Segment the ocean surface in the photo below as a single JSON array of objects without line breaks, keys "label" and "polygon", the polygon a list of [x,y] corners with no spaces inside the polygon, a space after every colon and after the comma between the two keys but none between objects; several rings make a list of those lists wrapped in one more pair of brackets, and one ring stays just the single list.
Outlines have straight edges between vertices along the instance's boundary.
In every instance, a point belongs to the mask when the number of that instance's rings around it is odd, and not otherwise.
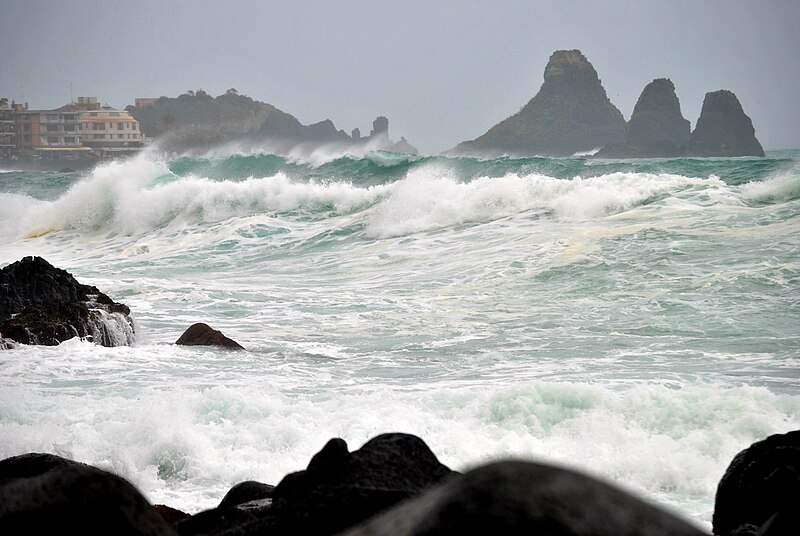
[{"label": "ocean surface", "polygon": [[[800,151],[769,152],[766,158],[707,159],[597,160],[586,157],[481,160],[373,152],[356,155],[311,154],[288,157],[227,149],[201,155],[167,158],[151,152],[84,172],[0,171],[0,266],[36,254],[131,307],[139,337],[134,347],[106,348],[75,339],[54,347],[22,347],[0,353],[0,458],[33,451],[50,452],[108,469],[132,481],[151,500],[193,513],[216,505],[233,484],[250,478],[275,485],[285,474],[303,468],[330,437],[343,437],[353,450],[378,433],[398,431],[420,435],[444,464],[460,471],[505,456],[562,464],[608,480],[709,527],[717,483],[734,455],[754,441],[800,427]],[[243,353],[172,344],[193,322],[206,322],[247,347]]]}]

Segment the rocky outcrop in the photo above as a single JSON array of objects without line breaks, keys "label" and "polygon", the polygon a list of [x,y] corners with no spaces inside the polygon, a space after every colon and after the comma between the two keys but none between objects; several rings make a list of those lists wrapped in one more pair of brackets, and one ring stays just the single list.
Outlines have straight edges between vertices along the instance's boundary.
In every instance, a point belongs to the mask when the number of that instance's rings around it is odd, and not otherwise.
[{"label": "rocky outcrop", "polygon": [[15,348],[18,346],[16,342],[10,339],[5,339],[7,338],[2,337],[2,333],[0,333],[0,350],[6,350]]},{"label": "rocky outcrop", "polygon": [[248,502],[267,499],[271,500],[275,490],[275,486],[255,481],[245,481],[237,484],[230,489],[219,504],[218,508],[222,509],[231,508]]},{"label": "rocky outcrop", "polygon": [[131,344],[134,340],[134,328],[129,308],[123,304],[115,302],[95,287],[81,284],[68,272],[54,267],[41,257],[27,257],[0,269],[0,332],[6,338],[24,344],[55,345],[74,337],[86,338],[104,346],[119,346]]},{"label": "rocky outcrop", "polygon": [[[56,456],[37,454],[25,455],[0,462],[0,534],[56,533],[99,534],[163,534],[244,536],[266,534],[273,536],[345,534],[349,536],[447,534],[539,534],[617,536],[701,536],[701,530],[608,484],[570,470],[527,462],[499,462],[459,475],[441,464],[423,441],[414,435],[394,433],[379,435],[351,453],[343,439],[332,439],[312,458],[306,470],[288,475],[275,487],[250,481],[233,487],[219,507],[187,517],[167,507],[151,508],[131,486],[118,477]],[[176,520],[170,529],[160,517]]]},{"label": "rocky outcrop", "polygon": [[496,463],[476,469],[456,478],[444,485],[378,516],[342,536],[370,536],[388,534],[400,536],[467,534],[529,534],[615,536],[703,536],[703,532],[683,521],[614,487],[576,472],[540,464],[508,461]]},{"label": "rocky outcrop", "polygon": [[721,480],[717,489],[713,519],[714,534],[725,536],[736,534],[800,534],[800,437],[800,431],[793,431],[785,434],[773,435],[752,445],[735,456]]},{"label": "rocky outcrop", "polygon": [[[176,152],[205,150],[224,143],[234,141],[246,144],[263,144],[278,153],[288,153],[298,146],[313,147],[332,145],[345,149],[372,141],[381,150],[394,150],[394,143],[388,138],[388,119],[381,116],[373,123],[373,133],[367,138],[362,138],[357,128],[352,136],[339,129],[328,119],[305,126],[294,116],[266,103],[254,100],[231,90],[214,98],[201,90],[188,92],[175,98],[161,97],[154,102],[141,106],[129,106],[125,109],[139,122],[142,132],[148,137],[158,139],[162,149]],[[403,148],[414,148],[406,142]]]},{"label": "rocky outcrop", "polygon": [[690,122],[682,116],[679,101],[675,93],[674,83],[665,77],[651,81],[643,90],[634,108],[631,118],[626,127],[623,144],[606,146],[594,156],[603,158],[676,157],[684,154],[690,134]]},{"label": "rocky outcrop", "polygon": [[687,156],[711,157],[765,156],[762,146],[756,138],[751,119],[745,114],[739,101],[733,92],[725,90],[706,93],[700,116],[697,122],[695,130],[691,133],[687,149]]},{"label": "rocky outcrop", "polygon": [[159,514],[132,485],[120,477],[93,467],[48,454],[25,454],[0,461],[0,534],[9,535],[38,534],[131,535],[171,536],[175,533]]},{"label": "rocky outcrop", "polygon": [[528,156],[541,155],[566,156],[623,142],[625,122],[621,113],[610,101],[593,66],[579,50],[560,50],[552,53],[544,73],[544,82],[537,94],[517,113],[499,123],[477,139],[459,144],[451,153],[490,156],[505,154]]},{"label": "rocky outcrop", "polygon": [[197,346],[218,346],[238,350],[244,349],[239,343],[227,337],[219,331],[212,328],[204,323],[195,323],[184,332],[175,343],[176,345]]},{"label": "rocky outcrop", "polygon": [[203,512],[175,525],[178,532],[185,536],[203,534],[212,531],[237,530],[236,534],[307,535],[333,535],[401,502],[437,485],[456,474],[440,463],[421,438],[407,434],[394,433],[380,435],[367,442],[358,450],[350,452],[344,440],[338,438],[332,439],[311,460],[306,470],[288,475],[277,485],[272,494],[271,504],[259,505],[257,500],[231,508],[219,508]]}]

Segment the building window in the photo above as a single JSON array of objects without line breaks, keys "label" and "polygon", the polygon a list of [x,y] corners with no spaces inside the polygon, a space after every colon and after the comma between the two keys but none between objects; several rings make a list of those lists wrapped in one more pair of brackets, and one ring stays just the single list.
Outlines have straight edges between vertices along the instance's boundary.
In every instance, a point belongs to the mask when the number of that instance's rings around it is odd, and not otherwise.
[{"label": "building window", "polygon": [[58,137],[47,137],[47,143],[50,145],[57,145],[58,143]]},{"label": "building window", "polygon": [[123,123],[117,123],[117,130],[124,130],[125,126],[125,124]]},{"label": "building window", "polygon": [[92,129],[95,130],[105,130],[105,123],[95,123],[92,125]]},{"label": "building window", "polygon": [[67,144],[74,144],[75,142],[75,137],[69,136],[64,138],[64,142]]}]

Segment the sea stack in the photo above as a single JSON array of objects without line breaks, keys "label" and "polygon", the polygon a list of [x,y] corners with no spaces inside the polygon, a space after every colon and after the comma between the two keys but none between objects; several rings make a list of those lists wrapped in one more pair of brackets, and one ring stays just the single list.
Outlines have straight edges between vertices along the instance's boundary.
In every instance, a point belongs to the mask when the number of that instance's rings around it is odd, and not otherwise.
[{"label": "sea stack", "polygon": [[604,147],[596,156],[610,158],[667,157],[677,157],[683,154],[690,136],[690,122],[682,116],[679,102],[673,82],[666,78],[658,78],[647,84],[639,97],[625,131],[625,138],[623,144]]},{"label": "sea stack", "polygon": [[545,155],[550,156],[565,156],[623,142],[625,122],[621,113],[610,101],[593,66],[579,50],[559,50],[552,53],[544,72],[544,82],[537,94],[517,113],[499,123],[477,139],[459,144],[451,153],[490,156],[502,154],[525,156]]},{"label": "sea stack", "polygon": [[745,114],[739,101],[734,93],[726,89],[707,93],[704,100],[701,113],[695,128],[690,137],[687,151],[687,155],[705,157],[765,156],[762,146],[756,138],[751,119]]}]

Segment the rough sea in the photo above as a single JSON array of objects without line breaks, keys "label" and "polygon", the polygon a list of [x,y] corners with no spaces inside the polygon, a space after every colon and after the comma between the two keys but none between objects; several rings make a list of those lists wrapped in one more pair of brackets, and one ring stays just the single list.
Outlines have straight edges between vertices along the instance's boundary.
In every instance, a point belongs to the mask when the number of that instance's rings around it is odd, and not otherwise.
[{"label": "rough sea", "polygon": [[[598,160],[587,157],[483,160],[383,153],[286,157],[231,149],[169,159],[150,152],[84,172],[0,171],[0,266],[36,254],[131,307],[139,338],[133,347],[106,348],[75,339],[54,347],[31,346],[0,352],[0,458],[36,451],[54,453],[110,470],[132,481],[151,500],[192,513],[215,506],[234,483],[250,479],[275,484],[287,473],[302,469],[330,437],[343,437],[353,450],[378,433],[397,431],[420,435],[444,464],[460,471],[498,458],[517,457],[566,465],[608,480],[709,527],[717,483],[734,454],[758,439],[800,428],[800,151],[769,152],[766,158]],[[243,353],[172,344],[194,322],[206,322],[248,348]]]}]

